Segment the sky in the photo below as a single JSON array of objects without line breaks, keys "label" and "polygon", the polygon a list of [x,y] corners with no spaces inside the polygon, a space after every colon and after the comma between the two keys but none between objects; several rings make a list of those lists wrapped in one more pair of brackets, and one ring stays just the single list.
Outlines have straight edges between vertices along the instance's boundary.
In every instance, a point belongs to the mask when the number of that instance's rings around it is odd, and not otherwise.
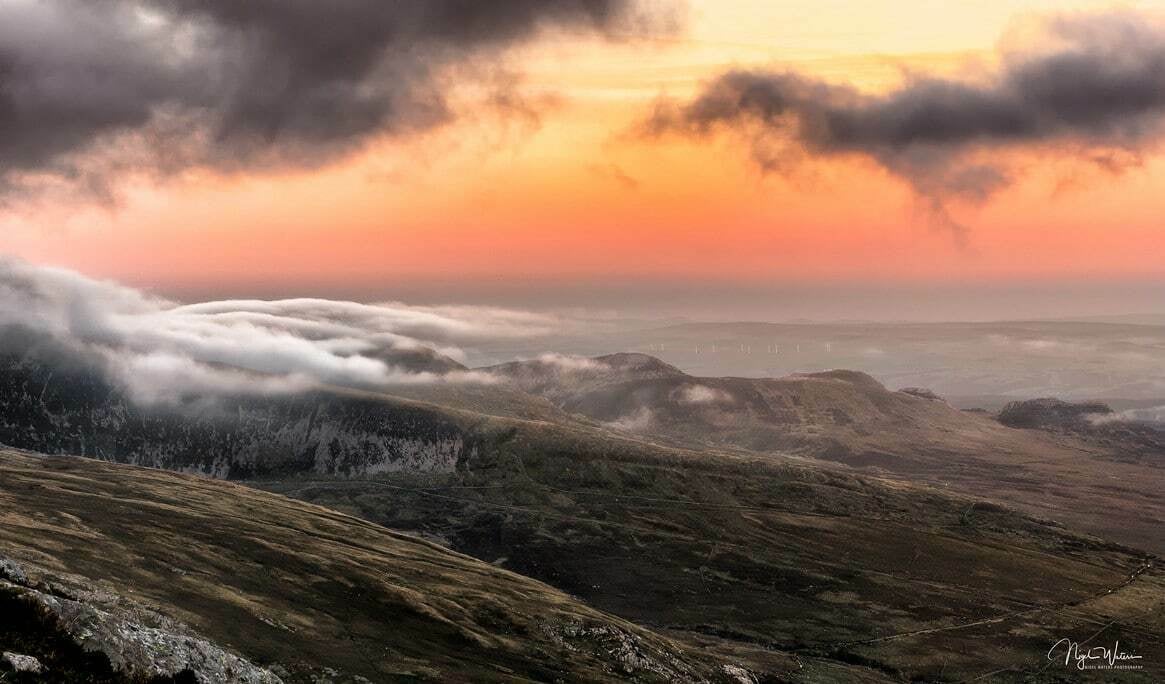
[{"label": "sky", "polygon": [[613,310],[646,317],[973,319],[1165,311],[1165,236],[1159,212],[1165,184],[1160,125],[1165,117],[1165,6],[1157,3],[690,0],[516,0],[506,3],[273,2],[231,3],[224,0],[0,0],[0,253],[118,281],[180,300],[289,296]]}]

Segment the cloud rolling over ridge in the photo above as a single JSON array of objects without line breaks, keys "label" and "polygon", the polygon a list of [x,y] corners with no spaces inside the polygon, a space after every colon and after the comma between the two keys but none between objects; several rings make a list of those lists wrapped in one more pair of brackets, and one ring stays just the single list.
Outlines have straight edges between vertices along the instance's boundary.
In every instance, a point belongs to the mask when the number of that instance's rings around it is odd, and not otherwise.
[{"label": "cloud rolling over ridge", "polygon": [[225,393],[274,393],[299,391],[321,384],[370,389],[413,383],[491,383],[492,376],[467,369],[455,360],[464,356],[458,345],[544,333],[558,324],[553,317],[489,307],[414,307],[401,304],[367,304],[316,299],[269,301],[243,300],[181,305],[109,282],[93,280],[67,270],[36,266],[14,260],[0,260],[0,328],[20,327],[47,336],[81,354],[97,358],[107,373],[141,401],[154,402]]}]

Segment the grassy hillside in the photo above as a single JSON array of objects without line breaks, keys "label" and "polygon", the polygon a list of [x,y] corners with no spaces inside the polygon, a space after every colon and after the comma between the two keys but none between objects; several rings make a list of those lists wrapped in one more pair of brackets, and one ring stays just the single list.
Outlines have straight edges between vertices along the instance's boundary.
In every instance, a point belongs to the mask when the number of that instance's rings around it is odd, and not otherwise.
[{"label": "grassy hillside", "polygon": [[674,642],[597,611],[544,584],[345,515],[253,489],[197,477],[71,458],[41,457],[3,450],[0,455],[0,554],[41,571],[44,586],[57,586],[53,574],[83,578],[94,591],[128,596],[190,626],[202,636],[259,664],[284,672],[287,681],[305,681],[332,668],[335,681],[417,679],[448,681],[714,680],[723,676],[715,663],[682,651]]},{"label": "grassy hillside", "polygon": [[[1165,576],[1145,554],[1026,517],[990,502],[852,474],[809,461],[672,449],[584,430],[500,422],[478,428],[471,441],[477,448],[455,475],[343,481],[315,478],[254,483],[388,524],[424,532],[466,553],[551,583],[601,608],[708,650],[742,658],[754,669],[772,668],[800,681],[837,681],[828,668],[837,663],[859,664],[871,676],[956,682],[1000,669],[997,680],[1054,681],[1065,672],[1045,669],[1047,650],[1060,638],[1097,636],[1151,654],[1165,641]],[[1165,675],[1165,663],[1145,662],[1145,672],[1130,674],[1130,681],[1155,681]]]}]

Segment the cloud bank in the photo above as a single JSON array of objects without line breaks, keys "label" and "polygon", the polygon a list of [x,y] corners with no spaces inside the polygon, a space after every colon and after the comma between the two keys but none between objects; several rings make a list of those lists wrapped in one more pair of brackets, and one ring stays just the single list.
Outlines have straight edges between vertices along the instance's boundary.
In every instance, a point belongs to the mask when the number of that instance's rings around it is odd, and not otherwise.
[{"label": "cloud bank", "polygon": [[1165,431],[1165,405],[1157,406],[1128,409],[1107,414],[1091,414],[1086,417],[1092,424],[1103,424],[1117,422],[1130,422],[1150,425]]},{"label": "cloud bank", "polygon": [[907,182],[938,209],[948,198],[980,202],[1014,181],[1017,170],[1004,160],[1008,152],[1039,152],[1054,149],[1115,170],[1138,159],[1142,152],[1160,142],[1165,120],[1165,26],[1135,14],[1071,15],[1046,21],[1041,47],[1003,51],[998,69],[980,82],[913,75],[899,88],[874,96],[787,70],[730,70],[713,79],[690,101],[662,100],[642,128],[647,136],[675,133],[701,138],[726,130],[737,131],[749,141],[755,161],[766,171],[785,171],[807,158],[854,156],[868,159]]},{"label": "cloud bank", "polygon": [[[424,0],[9,0],[0,4],[0,191],[26,190],[48,183],[83,184],[100,191],[109,174],[124,170],[170,173],[199,165],[232,171],[259,165],[317,165],[354,150],[378,136],[399,135],[431,128],[453,117],[448,93],[460,83],[485,83],[497,76],[505,49],[529,40],[546,28],[622,36],[675,28],[678,14],[646,9],[635,0]],[[505,108],[514,108],[516,94],[505,84],[497,97],[487,99]]]},{"label": "cloud bank", "polygon": [[314,299],[270,301],[244,300],[181,305],[112,283],[94,280],[71,271],[37,266],[16,260],[0,259],[0,330],[17,327],[50,337],[81,354],[96,357],[109,375],[142,402],[177,402],[187,397],[228,393],[273,393],[298,391],[322,384],[368,389],[408,383],[492,383],[493,376],[464,368],[456,359],[464,357],[460,345],[547,333],[559,324],[553,317],[495,308],[471,307],[415,307],[397,303],[371,304]]}]

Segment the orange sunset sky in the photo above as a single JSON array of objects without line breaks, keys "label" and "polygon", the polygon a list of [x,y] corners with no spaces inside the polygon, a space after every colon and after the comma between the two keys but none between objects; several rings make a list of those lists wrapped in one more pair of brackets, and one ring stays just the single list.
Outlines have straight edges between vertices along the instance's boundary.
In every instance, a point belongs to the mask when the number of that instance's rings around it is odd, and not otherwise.
[{"label": "orange sunset sky", "polygon": [[[764,172],[750,156],[748,145],[730,131],[703,136],[637,134],[659,98],[686,102],[729,67],[785,69],[874,95],[891,91],[920,74],[976,82],[996,71],[1002,53],[1028,45],[1033,29],[1049,15],[1113,10],[1157,18],[1157,3],[1050,1],[996,2],[691,0],[676,31],[600,38],[572,29],[549,29],[537,38],[508,49],[478,77],[458,77],[450,96],[457,116],[441,126],[409,134],[379,136],[352,152],[317,165],[239,170],[193,168],[164,179],[128,167],[118,172],[113,198],[97,199],[84,192],[61,191],[10,198],[0,213],[0,252],[174,294],[310,294],[313,288],[356,296],[394,297],[403,283],[423,297],[425,282],[465,283],[439,296],[470,299],[476,283],[514,283],[537,288],[563,283],[705,282],[754,288],[770,284],[992,287],[1012,283],[1139,283],[1165,283],[1165,231],[1162,227],[1165,163],[1155,143],[1138,148],[1134,161],[1117,169],[1062,150],[1056,140],[995,151],[1014,172],[1014,181],[980,202],[956,197],[943,204],[960,230],[937,218],[914,187],[867,156],[849,154],[817,156],[784,172]],[[508,110],[484,106],[501,86],[523,101]],[[1142,291],[1134,309],[1143,309],[1153,296]]]}]

